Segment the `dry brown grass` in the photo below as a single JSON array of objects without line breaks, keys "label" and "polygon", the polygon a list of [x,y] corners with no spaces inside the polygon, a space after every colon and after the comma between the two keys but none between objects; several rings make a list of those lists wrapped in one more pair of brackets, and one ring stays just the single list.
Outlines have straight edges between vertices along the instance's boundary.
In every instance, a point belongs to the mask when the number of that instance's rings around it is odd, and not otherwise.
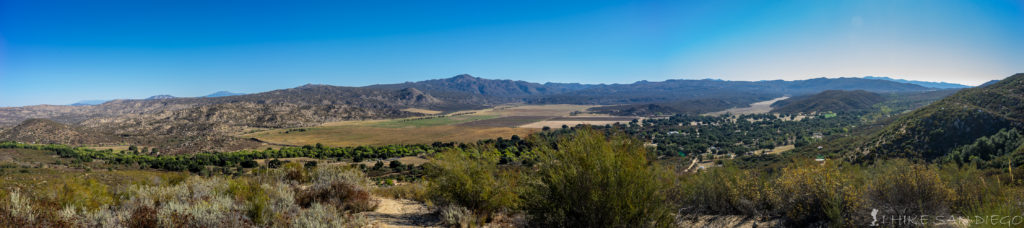
[{"label": "dry brown grass", "polygon": [[[563,124],[574,125],[582,123],[603,125],[618,122],[624,123],[630,121],[607,121],[608,116],[588,115],[568,117],[574,111],[584,112],[589,108],[597,106],[587,105],[508,105],[487,109],[459,111],[442,117],[375,120],[357,120],[326,123],[318,127],[306,128],[302,131],[294,131],[286,133],[286,129],[271,130],[245,134],[241,137],[253,137],[270,143],[292,145],[310,145],[318,143],[333,146],[344,146],[433,143],[438,141],[445,142],[474,142],[478,140],[501,137],[508,138],[514,135],[524,136],[536,132],[544,126],[521,127],[544,122],[551,119],[564,118],[574,118],[568,122],[546,123],[552,127],[559,127]],[[409,109],[405,111],[427,113],[432,110]],[[592,120],[586,118],[597,118]]]},{"label": "dry brown grass", "polygon": [[532,105],[510,106],[502,106],[491,109],[482,110],[478,113],[485,114],[496,114],[502,116],[548,116],[553,117],[568,116],[571,112],[576,111],[586,112],[584,110],[594,107],[599,107],[592,105],[580,105],[558,104],[552,105]]},{"label": "dry brown grass", "polygon": [[782,146],[776,147],[774,149],[767,153],[770,154],[777,154],[794,149],[795,147],[795,145],[786,145]]},{"label": "dry brown grass", "polygon": [[417,113],[425,114],[430,115],[434,115],[442,113],[442,111],[430,110],[426,109],[412,108],[405,108],[407,109],[402,109],[402,111]]}]

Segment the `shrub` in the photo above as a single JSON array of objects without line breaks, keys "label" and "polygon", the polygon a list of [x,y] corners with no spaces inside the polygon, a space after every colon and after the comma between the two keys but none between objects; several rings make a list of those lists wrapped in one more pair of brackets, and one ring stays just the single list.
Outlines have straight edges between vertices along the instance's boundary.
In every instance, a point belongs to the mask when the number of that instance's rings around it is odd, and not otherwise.
[{"label": "shrub", "polygon": [[493,156],[481,155],[477,157],[471,157],[466,153],[455,151],[449,151],[437,154],[432,162],[434,165],[427,166],[428,193],[431,200],[441,206],[456,205],[463,206],[474,212],[476,216],[484,218],[478,220],[483,221],[499,210],[519,208],[520,200],[515,191],[518,174],[512,171],[500,170],[497,166],[497,158]]},{"label": "shrub", "polygon": [[31,200],[26,196],[22,194],[18,189],[9,193],[7,204],[4,208],[7,216],[8,220],[12,224],[33,224],[36,220],[36,215],[31,204]]},{"label": "shrub", "polygon": [[113,196],[109,193],[107,185],[100,183],[94,179],[87,179],[85,180],[73,178],[67,178],[62,181],[63,185],[57,189],[54,197],[56,202],[62,207],[72,206],[75,208],[80,208],[86,210],[94,210],[103,206],[112,204],[114,200]]},{"label": "shrub", "polygon": [[665,195],[668,186],[666,182],[668,174],[664,169],[647,161],[648,153],[639,142],[620,136],[609,138],[602,133],[587,128],[583,128],[557,143],[558,150],[541,150],[538,171],[528,193],[524,195],[531,222],[538,226],[584,227],[673,226],[673,220]]},{"label": "shrub", "polygon": [[743,170],[730,166],[725,167],[716,168],[703,172],[682,176],[682,182],[675,191],[676,202],[682,207],[681,211],[693,214],[715,214],[730,215],[741,214],[763,216],[772,213],[772,202],[779,200],[772,188],[771,183],[766,178],[756,175],[752,170]]},{"label": "shrub", "polygon": [[296,201],[300,206],[308,208],[315,203],[334,205],[339,210],[350,210],[355,212],[370,211],[376,208],[378,202],[372,198],[369,180],[360,171],[344,168],[320,168],[315,174],[313,185],[307,189],[298,193],[296,197]]},{"label": "shrub", "polygon": [[948,164],[940,168],[940,175],[943,181],[954,194],[950,206],[954,213],[965,214],[980,207],[984,204],[996,201],[1004,195],[1007,190],[997,180],[993,180],[984,176],[983,172],[972,165],[966,165],[959,167],[954,164]]},{"label": "shrub", "polygon": [[267,164],[269,168],[275,169],[280,167],[282,166],[284,162],[280,160],[275,158],[275,159],[270,160]]},{"label": "shrub", "polygon": [[396,185],[387,187],[380,187],[375,189],[374,193],[380,196],[396,199],[409,199],[418,201],[423,202],[429,202],[428,194],[428,190],[424,184],[420,182],[409,183]]},{"label": "shrub", "polygon": [[872,208],[878,209],[880,214],[884,214],[888,216],[915,217],[923,215],[935,216],[940,215],[948,215],[951,202],[955,197],[954,192],[943,183],[937,171],[924,165],[910,163],[901,159],[888,161],[874,165],[874,170],[881,171],[873,177],[867,189],[866,196],[870,199]]},{"label": "shrub", "polygon": [[160,224],[157,215],[157,210],[151,207],[147,206],[136,207],[132,212],[131,215],[125,225],[131,228],[137,228],[156,227]]},{"label": "shrub", "polygon": [[309,208],[301,212],[292,222],[291,227],[313,228],[342,227],[364,227],[367,225],[365,221],[359,217],[345,216],[341,214],[333,207],[327,206],[317,203],[312,203]]},{"label": "shrub", "polygon": [[447,205],[439,209],[439,216],[442,223],[451,227],[469,227],[473,225],[477,224],[476,218],[470,210],[464,207],[459,206],[455,205]]},{"label": "shrub", "polygon": [[238,205],[227,192],[229,181],[222,178],[192,178],[184,183],[165,190],[161,187],[147,188],[151,190],[159,191],[156,194],[167,194],[160,197],[169,197],[160,204],[157,213],[161,226],[175,226],[181,224],[198,227],[238,226],[247,220],[242,214],[236,213],[245,209],[242,205]]},{"label": "shrub", "polygon": [[863,207],[862,189],[858,188],[861,182],[841,172],[838,162],[831,162],[826,164],[808,163],[798,163],[783,169],[775,184],[778,189],[778,201],[773,203],[791,225],[805,226],[825,221],[830,222],[832,226],[855,226],[867,212]]},{"label": "shrub", "polygon": [[282,170],[284,170],[286,179],[292,181],[298,182],[299,183],[303,183],[307,182],[309,178],[307,173],[307,169],[303,165],[298,163],[290,162],[282,166]]},{"label": "shrub", "polygon": [[253,168],[259,165],[258,164],[256,161],[252,160],[248,160],[241,162],[240,165],[243,168]]}]

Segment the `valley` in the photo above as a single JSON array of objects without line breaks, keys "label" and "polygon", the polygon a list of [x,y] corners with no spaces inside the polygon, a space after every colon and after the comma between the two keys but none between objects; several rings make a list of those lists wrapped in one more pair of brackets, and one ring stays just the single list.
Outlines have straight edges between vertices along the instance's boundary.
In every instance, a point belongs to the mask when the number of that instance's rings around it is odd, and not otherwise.
[{"label": "valley", "polygon": [[393,119],[329,122],[315,127],[268,130],[246,133],[238,137],[253,138],[273,144],[299,146],[320,143],[332,146],[385,145],[398,144],[428,144],[436,142],[447,142],[470,143],[485,139],[523,137],[538,132],[544,128],[560,128],[564,125],[575,126],[580,124],[599,125],[619,123],[624,124],[641,117],[623,117],[591,114],[586,110],[598,106],[586,105],[535,105],[513,104],[484,109],[455,111],[448,114],[436,113],[428,116]]},{"label": "valley", "polygon": [[[482,93],[471,96],[478,105],[453,105],[427,91],[459,92],[435,86],[399,89],[400,99],[411,103],[358,109],[339,103],[321,106],[327,98],[296,98],[309,103],[292,109],[286,101],[273,107],[260,105],[261,99],[278,99],[275,92],[294,97],[337,93],[335,87],[315,85],[263,94],[227,96],[247,101],[208,104],[198,103],[180,109],[88,119],[78,123],[31,118],[0,133],[15,142],[0,142],[0,190],[21,201],[22,193],[54,192],[62,197],[33,199],[54,201],[83,216],[150,213],[144,203],[167,192],[178,198],[172,203],[192,208],[214,203],[250,211],[243,215],[223,208],[208,212],[221,216],[236,216],[252,226],[277,226],[318,212],[332,217],[317,221],[342,226],[438,226],[456,224],[528,226],[523,217],[545,216],[538,208],[571,206],[588,199],[561,201],[550,193],[574,197],[587,194],[620,194],[607,199],[626,200],[637,195],[651,198],[632,202],[653,209],[644,216],[675,226],[714,224],[723,226],[765,224],[802,226],[821,223],[862,224],[866,207],[916,208],[909,204],[891,203],[880,199],[900,193],[935,205],[914,210],[968,216],[979,214],[975,209],[1019,211],[1024,209],[1000,202],[1021,196],[1017,171],[1009,172],[997,164],[1024,165],[1024,145],[1012,108],[1024,75],[1016,75],[988,87],[956,90],[881,92],[830,90],[792,96],[754,95],[741,99],[705,97],[660,104],[654,96],[639,102],[549,104],[535,100],[551,94],[522,94],[499,99]],[[985,130],[977,139],[927,163],[908,160],[935,153],[927,151],[912,152],[884,149],[908,132],[891,132],[895,125],[920,124],[921,115],[936,121],[951,120],[941,114],[987,115],[978,121],[997,125],[970,125],[971,116],[947,126]],[[605,176],[629,175],[615,180],[631,186],[649,186],[626,193],[605,192],[614,185],[590,190],[593,182],[572,182]],[[42,213],[36,221],[0,209],[2,218],[29,224],[62,222],[61,216]],[[938,196],[917,194],[898,173],[918,174]],[[828,218],[817,202],[838,197],[846,218],[835,220]],[[1003,96],[1008,103],[1000,105],[976,103],[980,96]],[[232,223],[224,217],[188,223],[215,226]],[[488,80],[459,75],[451,81],[481,83]],[[131,195],[131,204],[112,202],[114,194]],[[154,221],[135,216],[121,222],[161,222],[158,212]],[[628,207],[600,209],[617,211],[611,217],[632,213]],[[603,217],[578,215],[586,221],[602,221]],[[201,189],[204,193],[175,191],[180,188]],[[534,178],[544,184],[535,186],[523,180]],[[922,148],[936,142],[917,139]],[[548,185],[565,189],[546,193]],[[46,204],[32,203],[32,208],[48,208]],[[391,99],[359,95],[361,99]],[[956,106],[975,111],[959,113]],[[932,130],[938,126],[912,125]],[[383,109],[392,114],[376,116]],[[472,189],[486,189],[488,196]],[[673,179],[656,181],[655,176]],[[615,205],[608,201],[596,205]]]},{"label": "valley", "polygon": [[940,227],[1024,227],[1024,41],[1024,0],[952,1],[192,1],[0,1],[0,228],[357,228],[431,227],[478,228],[581,227],[589,228]]}]

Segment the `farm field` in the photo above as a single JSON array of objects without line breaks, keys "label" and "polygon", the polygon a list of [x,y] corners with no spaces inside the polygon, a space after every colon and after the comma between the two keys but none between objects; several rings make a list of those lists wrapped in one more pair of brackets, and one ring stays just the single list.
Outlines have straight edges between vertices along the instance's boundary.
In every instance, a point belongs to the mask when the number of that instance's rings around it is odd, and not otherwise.
[{"label": "farm field", "polygon": [[289,129],[279,129],[255,132],[241,135],[242,137],[255,138],[265,142],[286,145],[309,145],[319,143],[331,146],[345,146],[430,143],[437,142],[474,142],[478,140],[502,137],[508,138],[514,135],[524,136],[541,130],[544,126],[557,127],[568,125],[586,124],[603,125],[617,122],[627,123],[636,117],[621,117],[589,114],[585,110],[597,106],[583,105],[509,105],[486,109],[458,111],[447,115],[381,120],[344,121],[327,123],[316,127]]}]

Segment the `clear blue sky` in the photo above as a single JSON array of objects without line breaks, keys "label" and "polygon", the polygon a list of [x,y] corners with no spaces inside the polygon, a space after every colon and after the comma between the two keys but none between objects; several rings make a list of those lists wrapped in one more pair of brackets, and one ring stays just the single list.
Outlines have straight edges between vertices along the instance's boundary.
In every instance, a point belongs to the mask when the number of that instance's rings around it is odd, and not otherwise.
[{"label": "clear blue sky", "polygon": [[720,78],[730,80],[756,80],[875,75],[909,79],[954,82],[974,85],[1024,70],[1024,1],[956,1],[934,0],[910,1],[837,0],[787,1],[449,1],[271,1],[161,0],[99,1],[0,0],[0,106],[43,104],[67,104],[86,99],[142,98],[152,95],[199,96],[217,91],[258,92],[315,83],[352,86],[433,79],[466,73],[481,77],[546,82],[627,83],[636,81],[684,78]]}]

